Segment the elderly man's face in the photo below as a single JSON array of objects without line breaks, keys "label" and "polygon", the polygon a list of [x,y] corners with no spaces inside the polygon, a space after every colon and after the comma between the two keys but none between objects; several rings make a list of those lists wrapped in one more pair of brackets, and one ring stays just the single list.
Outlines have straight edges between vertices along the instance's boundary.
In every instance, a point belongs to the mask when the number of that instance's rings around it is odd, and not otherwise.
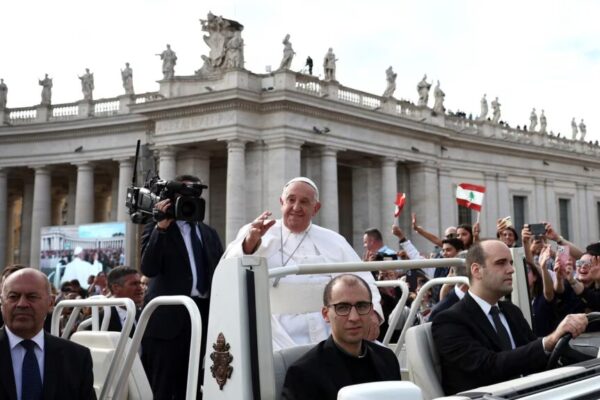
[{"label": "elderly man's face", "polygon": [[40,272],[30,269],[25,269],[12,274],[5,280],[2,291],[2,313],[6,326],[16,335],[25,339],[30,339],[42,330],[46,316],[52,305],[52,299],[49,293],[47,278]]},{"label": "elderly man's face", "polygon": [[312,217],[316,215],[320,207],[320,203],[315,199],[316,195],[314,189],[306,183],[302,182],[294,182],[287,187],[280,199],[282,216],[284,225],[291,231],[296,233],[301,232],[308,228]]}]

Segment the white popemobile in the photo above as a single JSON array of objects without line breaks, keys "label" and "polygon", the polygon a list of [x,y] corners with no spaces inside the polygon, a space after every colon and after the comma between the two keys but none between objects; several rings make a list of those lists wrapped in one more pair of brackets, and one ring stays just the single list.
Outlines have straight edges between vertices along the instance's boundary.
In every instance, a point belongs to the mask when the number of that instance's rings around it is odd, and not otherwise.
[{"label": "white popemobile", "polygon": [[[253,256],[221,260],[214,276],[204,375],[203,398],[209,400],[279,399],[287,367],[309,349],[308,345],[273,351],[271,331],[271,311],[294,313],[321,309],[322,287],[307,288],[304,298],[287,298],[272,285],[273,280],[281,276],[311,274],[322,272],[348,272],[372,270],[429,268],[464,265],[463,259],[444,259],[409,261],[386,261],[374,263],[350,263],[298,265],[268,270],[264,259]],[[597,358],[567,367],[558,368],[447,397],[441,392],[439,359],[431,338],[430,323],[411,327],[405,324],[397,345],[389,344],[389,334],[384,340],[397,354],[403,367],[403,381],[370,383],[345,387],[338,394],[339,400],[388,399],[591,399],[600,397],[600,362]],[[150,314],[160,304],[186,304],[192,318],[192,343],[189,364],[187,399],[196,399],[200,326],[199,314],[185,296],[155,298],[142,312],[132,339],[127,338],[132,325],[126,323],[122,333],[105,332],[108,318],[106,310],[101,325],[97,308],[93,306],[92,331],[78,331],[70,338],[89,347],[92,351],[96,389],[99,399],[146,399],[152,396],[138,356],[140,341]],[[515,268],[512,301],[522,309],[526,319],[530,320],[530,310],[525,270],[522,264],[522,249],[513,249]],[[128,312],[133,316],[133,305],[122,299],[63,300],[56,307],[53,318],[53,332],[58,333],[58,317],[64,307],[111,305],[120,302],[128,307]],[[571,341],[571,348],[597,356],[599,340],[592,334],[585,334]],[[466,282],[466,277],[432,279],[421,292],[436,284]],[[551,356],[558,356],[568,342],[566,337]],[[396,326],[401,313],[393,312],[389,326]],[[414,306],[406,320],[413,321],[417,310]],[[404,295],[397,310],[402,308],[406,300]],[[402,346],[406,337],[406,355]],[[420,304],[419,297],[412,304]]]}]

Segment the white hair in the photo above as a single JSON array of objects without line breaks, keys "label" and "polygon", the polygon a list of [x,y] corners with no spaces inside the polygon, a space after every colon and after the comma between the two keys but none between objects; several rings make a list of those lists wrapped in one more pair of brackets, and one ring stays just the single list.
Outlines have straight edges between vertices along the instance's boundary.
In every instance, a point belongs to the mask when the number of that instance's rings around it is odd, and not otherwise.
[{"label": "white hair", "polygon": [[309,178],[305,177],[295,177],[286,183],[283,188],[282,193],[282,198],[286,198],[286,191],[289,186],[294,183],[298,182],[302,182],[307,184],[313,188],[315,193],[315,200],[319,202],[319,191],[316,184],[315,185],[314,181]]}]

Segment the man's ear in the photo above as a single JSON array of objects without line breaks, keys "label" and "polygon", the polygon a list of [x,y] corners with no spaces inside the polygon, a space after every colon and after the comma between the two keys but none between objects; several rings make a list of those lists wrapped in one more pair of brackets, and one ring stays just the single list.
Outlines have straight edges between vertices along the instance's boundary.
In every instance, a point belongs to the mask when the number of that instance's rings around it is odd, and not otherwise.
[{"label": "man's ear", "polygon": [[285,204],[284,203],[284,201],[282,197],[279,198],[280,204],[281,205]]},{"label": "man's ear", "polygon": [[320,202],[316,202],[316,203],[313,210],[313,216],[315,216],[318,212],[320,210],[321,204]]},{"label": "man's ear", "polygon": [[481,271],[482,267],[480,264],[476,263],[472,263],[470,269],[471,267],[471,276],[478,279],[481,275]]},{"label": "man's ear", "polygon": [[328,315],[329,309],[328,307],[324,306],[323,305],[321,312],[322,312],[322,316],[325,321],[329,323],[330,323],[330,320]]}]

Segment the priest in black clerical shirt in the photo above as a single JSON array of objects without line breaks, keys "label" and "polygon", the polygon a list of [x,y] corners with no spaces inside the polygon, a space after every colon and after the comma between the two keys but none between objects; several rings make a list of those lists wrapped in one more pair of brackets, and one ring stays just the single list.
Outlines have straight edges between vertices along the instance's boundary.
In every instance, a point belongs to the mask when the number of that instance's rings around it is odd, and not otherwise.
[{"label": "priest in black clerical shirt", "polygon": [[332,333],[329,338],[319,343],[290,367],[287,372],[282,393],[284,399],[312,399],[335,400],[339,390],[345,386],[376,381],[401,380],[398,360],[393,352],[387,348],[366,340],[373,310],[371,294],[368,284],[360,277],[350,274],[338,275],[326,285],[324,292],[324,305],[322,309],[323,318],[331,325]]}]

